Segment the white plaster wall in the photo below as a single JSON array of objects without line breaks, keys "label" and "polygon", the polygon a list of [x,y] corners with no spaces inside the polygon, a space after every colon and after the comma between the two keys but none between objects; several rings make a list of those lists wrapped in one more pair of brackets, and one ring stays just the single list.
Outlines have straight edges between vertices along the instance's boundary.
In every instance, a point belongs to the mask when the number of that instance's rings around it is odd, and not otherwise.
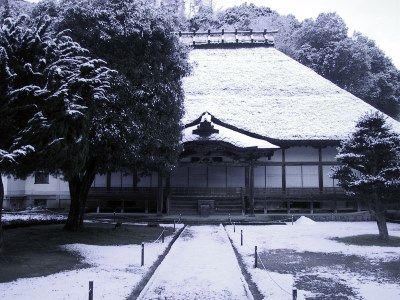
[{"label": "white plaster wall", "polygon": [[285,150],[285,161],[288,162],[318,162],[319,158],[318,149],[311,147],[292,147],[290,148]]},{"label": "white plaster wall", "polygon": [[7,191],[7,195],[10,196],[16,196],[21,195],[21,196],[25,195],[25,180],[16,179],[13,177],[9,177],[11,178],[6,178],[5,184]]},{"label": "white plaster wall", "polygon": [[92,184],[92,188],[93,187],[105,188],[107,185],[107,178],[106,174],[96,174],[94,181]]},{"label": "white plaster wall", "polygon": [[263,162],[282,162],[282,151],[283,150],[279,149],[275,151],[274,151],[272,156],[271,159],[268,159],[268,157],[263,157],[259,159],[258,160],[258,161]]},{"label": "white plaster wall", "polygon": [[1,177],[3,184],[4,191],[4,195],[7,196],[8,190],[8,183],[9,179],[5,176],[1,175]]},{"label": "white plaster wall", "polygon": [[60,178],[60,176],[49,176],[49,184],[35,184],[34,176],[33,175],[26,178],[25,183],[25,189],[26,195],[58,195],[65,194],[69,195],[69,190],[68,183]]}]

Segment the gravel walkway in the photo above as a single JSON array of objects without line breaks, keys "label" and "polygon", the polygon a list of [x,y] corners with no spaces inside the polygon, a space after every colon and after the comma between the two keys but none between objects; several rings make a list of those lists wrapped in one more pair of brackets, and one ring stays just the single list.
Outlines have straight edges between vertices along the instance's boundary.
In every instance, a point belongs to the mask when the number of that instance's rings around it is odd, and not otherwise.
[{"label": "gravel walkway", "polygon": [[169,253],[160,265],[138,298],[139,299],[228,299],[254,299],[245,280],[242,274],[233,250],[223,226],[188,226],[174,244]]}]

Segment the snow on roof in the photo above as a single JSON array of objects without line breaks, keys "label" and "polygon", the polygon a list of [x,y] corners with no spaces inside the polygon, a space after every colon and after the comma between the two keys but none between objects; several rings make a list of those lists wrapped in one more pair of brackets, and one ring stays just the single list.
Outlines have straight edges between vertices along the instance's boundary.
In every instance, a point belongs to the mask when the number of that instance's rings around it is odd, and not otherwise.
[{"label": "snow on roof", "polygon": [[250,148],[254,147],[262,149],[275,149],[279,148],[279,147],[265,140],[254,138],[249,136],[242,133],[237,132],[233,130],[220,125],[215,124],[211,122],[211,117],[207,112],[201,117],[201,122],[207,121],[211,123],[213,128],[216,132],[206,136],[202,136],[193,132],[200,126],[197,124],[188,127],[183,130],[182,135],[182,143],[193,141],[219,141],[226,142],[240,148]]},{"label": "snow on roof", "polygon": [[[190,58],[194,65],[193,74],[184,80],[185,100],[185,115],[182,121],[185,125],[191,123],[206,111],[224,123],[261,136],[285,140],[338,140],[345,137],[354,130],[355,124],[361,115],[376,109],[358,98],[336,86],[313,71],[273,48],[238,48],[234,49],[196,49],[191,51]],[[389,117],[390,122],[395,130],[400,132],[400,123]]]}]

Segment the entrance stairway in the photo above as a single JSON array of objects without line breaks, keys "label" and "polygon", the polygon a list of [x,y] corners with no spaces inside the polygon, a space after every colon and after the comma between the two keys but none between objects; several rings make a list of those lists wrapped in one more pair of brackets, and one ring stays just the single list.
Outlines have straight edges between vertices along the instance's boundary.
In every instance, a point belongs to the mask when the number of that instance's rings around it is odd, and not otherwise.
[{"label": "entrance stairway", "polygon": [[242,201],[241,197],[225,196],[218,196],[220,197],[212,196],[194,196],[184,195],[180,196],[176,195],[173,195],[170,200],[169,209],[169,214],[175,214],[190,215],[201,214],[202,210],[201,210],[205,205],[209,207],[207,210],[209,214],[241,214],[242,210]]}]

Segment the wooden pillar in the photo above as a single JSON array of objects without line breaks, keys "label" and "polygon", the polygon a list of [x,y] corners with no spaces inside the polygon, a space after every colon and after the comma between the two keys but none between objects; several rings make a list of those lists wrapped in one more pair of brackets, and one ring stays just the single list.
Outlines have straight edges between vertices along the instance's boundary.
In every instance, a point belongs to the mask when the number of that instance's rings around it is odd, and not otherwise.
[{"label": "wooden pillar", "polygon": [[323,190],[324,183],[323,180],[323,173],[322,156],[322,148],[318,148],[318,152],[319,160],[318,168],[319,186],[319,190],[322,194]]},{"label": "wooden pillar", "polygon": [[248,164],[246,167],[245,165],[245,189],[243,201],[244,207],[244,215],[249,210],[250,186],[250,169]]},{"label": "wooden pillar", "polygon": [[170,181],[170,177],[169,175],[166,179],[166,185],[165,189],[166,197],[166,214],[169,215],[170,207],[171,191]]},{"label": "wooden pillar", "polygon": [[245,215],[246,208],[245,203],[245,198],[244,200],[245,195],[245,191],[244,193],[243,188],[241,188],[241,197],[242,211],[242,215]]},{"label": "wooden pillar", "polygon": [[282,188],[283,194],[286,190],[286,172],[285,155],[285,149],[282,149]]},{"label": "wooden pillar", "polygon": [[163,176],[162,178],[161,174],[158,174],[158,187],[157,204],[157,216],[162,216],[163,210],[163,197],[164,199],[163,190]]},{"label": "wooden pillar", "polygon": [[133,188],[137,188],[139,179],[138,176],[137,172],[136,170],[132,172],[132,182]]},{"label": "wooden pillar", "polygon": [[312,198],[310,201],[310,214],[313,214],[314,212],[314,201]]},{"label": "wooden pillar", "polygon": [[107,172],[106,177],[106,190],[109,191],[111,190],[111,172]]},{"label": "wooden pillar", "polygon": [[249,166],[249,214],[250,216],[254,216],[254,165],[252,161]]},{"label": "wooden pillar", "polygon": [[284,202],[285,204],[286,202],[287,213],[290,214],[290,203],[291,202],[287,201],[285,194],[286,194],[286,165],[285,160],[286,162],[285,153],[285,149],[282,148],[282,195],[282,206]]}]

